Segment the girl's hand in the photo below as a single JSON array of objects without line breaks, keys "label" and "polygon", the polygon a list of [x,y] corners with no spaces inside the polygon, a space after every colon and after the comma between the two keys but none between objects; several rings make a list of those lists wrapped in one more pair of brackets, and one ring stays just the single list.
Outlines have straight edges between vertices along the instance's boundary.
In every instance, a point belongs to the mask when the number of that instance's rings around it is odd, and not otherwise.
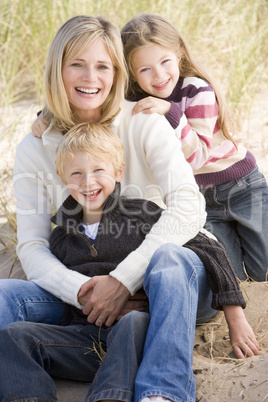
[{"label": "girl's hand", "polygon": [[254,333],[247,320],[244,314],[242,307],[238,306],[223,306],[224,313],[229,327],[229,332],[230,340],[233,350],[235,354],[238,359],[243,359],[246,357],[250,357],[259,354],[260,347],[255,337]]},{"label": "girl's hand", "polygon": [[[111,276],[107,275],[102,276],[94,276],[82,286],[77,298],[81,304],[84,304],[83,313],[89,317],[87,319],[89,323],[95,323],[95,325],[100,326],[104,324],[108,327],[112,325],[125,305],[130,295],[129,290],[121,283]],[[85,304],[84,296],[88,296],[87,300]]]},{"label": "girl's hand", "polygon": [[41,114],[34,122],[32,125],[32,133],[34,137],[41,138],[44,132],[47,128],[47,125],[43,122]]},{"label": "girl's hand", "polygon": [[171,104],[171,103],[162,99],[151,97],[147,97],[137,102],[132,111],[132,115],[134,115],[140,112],[147,114],[158,113],[162,115],[164,115],[170,110]]}]

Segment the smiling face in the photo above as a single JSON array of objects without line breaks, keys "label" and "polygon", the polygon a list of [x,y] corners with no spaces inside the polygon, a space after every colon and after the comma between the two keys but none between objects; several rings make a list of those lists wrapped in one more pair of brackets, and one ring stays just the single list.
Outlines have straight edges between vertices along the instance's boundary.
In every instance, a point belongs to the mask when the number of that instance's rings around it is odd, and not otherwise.
[{"label": "smiling face", "polygon": [[66,60],[62,69],[62,77],[67,96],[76,118],[77,123],[85,121],[96,122],[100,120],[101,116],[101,108],[103,104],[110,92],[114,81],[114,66],[106,46],[102,39],[97,39],[94,43],[85,48],[82,52],[71,59]]},{"label": "smiling face", "polygon": [[175,53],[168,49],[159,45],[151,44],[135,52],[132,58],[132,64],[135,77],[140,87],[146,92],[153,96],[160,98],[166,98],[171,95],[178,81],[180,72],[179,71],[179,59],[175,54]]},{"label": "smiling face", "polygon": [[83,208],[83,217],[82,222],[85,224],[90,224],[100,221],[102,212],[103,206],[108,196],[111,195],[114,190],[116,181],[118,182],[122,179],[123,169],[116,173],[112,162],[100,160],[84,152],[79,152],[73,158],[69,157],[65,159],[64,166],[64,177],[61,177],[63,182],[69,190],[72,196]]}]

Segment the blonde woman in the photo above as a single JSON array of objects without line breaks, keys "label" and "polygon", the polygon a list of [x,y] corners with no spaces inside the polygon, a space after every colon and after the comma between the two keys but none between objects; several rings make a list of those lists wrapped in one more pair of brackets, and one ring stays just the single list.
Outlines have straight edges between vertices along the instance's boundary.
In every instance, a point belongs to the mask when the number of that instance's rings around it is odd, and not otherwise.
[{"label": "blonde woman", "polygon": [[[163,116],[156,115],[150,116],[131,116],[133,104],[129,102],[123,102],[124,87],[127,77],[124,61],[120,32],[114,24],[104,19],[85,16],[77,16],[66,22],[60,29],[53,40],[48,57],[45,72],[46,101],[43,112],[44,119],[49,126],[41,140],[29,133],[17,148],[14,170],[14,191],[17,203],[18,241],[17,252],[29,282],[21,281],[9,281],[1,282],[1,286],[5,286],[2,297],[5,314],[2,318],[2,326],[6,323],[19,320],[42,321],[55,323],[62,314],[62,301],[78,307],[83,306],[90,322],[96,322],[99,317],[109,326],[115,321],[130,295],[134,295],[142,285],[145,272],[153,253],[162,245],[169,242],[182,245],[195,236],[204,223],[206,215],[203,196],[199,192],[190,168],[180,149],[180,142],[173,134],[173,130]],[[50,218],[54,207],[58,208],[67,194],[65,189],[55,170],[55,150],[65,132],[74,125],[82,122],[98,122],[109,126],[119,135],[126,153],[126,165],[122,188],[122,194],[150,199],[159,204],[164,202],[166,207],[156,227],[152,229],[141,246],[127,257],[107,278],[105,284],[96,283],[91,296],[84,293],[83,285],[88,279],[79,273],[70,271],[51,254],[48,245],[48,241],[51,229]],[[9,293],[10,285],[12,289],[11,301],[5,295]],[[51,304],[50,293],[56,297]],[[48,291],[49,295],[43,293],[43,289]],[[22,287],[26,290],[22,297]]]}]

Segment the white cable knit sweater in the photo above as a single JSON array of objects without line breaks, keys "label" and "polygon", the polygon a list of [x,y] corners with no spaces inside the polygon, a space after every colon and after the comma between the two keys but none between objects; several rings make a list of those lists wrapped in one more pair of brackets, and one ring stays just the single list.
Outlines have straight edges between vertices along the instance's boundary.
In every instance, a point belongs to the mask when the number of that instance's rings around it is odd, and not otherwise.
[{"label": "white cable knit sweater", "polygon": [[[126,166],[122,183],[122,194],[149,199],[163,206],[163,201],[166,207],[159,220],[146,237],[143,243],[110,273],[114,277],[124,284],[132,294],[141,287],[146,269],[153,254],[161,244],[172,242],[181,246],[195,236],[205,223],[206,216],[204,199],[198,189],[190,166],[186,161],[181,150],[180,140],[175,137],[174,131],[164,117],[157,114],[147,115],[141,113],[132,117],[131,111],[135,103],[125,101],[122,110],[113,123],[111,127],[119,136],[124,146],[126,154]],[[88,277],[68,269],[51,254],[48,244],[51,229],[50,222],[53,206],[58,209],[68,194],[56,173],[54,161],[56,148],[62,137],[61,132],[48,128],[41,139],[35,138],[30,132],[17,147],[14,171],[14,192],[17,202],[18,243],[17,252],[28,279],[33,281],[67,303],[80,307],[77,298],[78,291],[83,283],[87,281]]]}]

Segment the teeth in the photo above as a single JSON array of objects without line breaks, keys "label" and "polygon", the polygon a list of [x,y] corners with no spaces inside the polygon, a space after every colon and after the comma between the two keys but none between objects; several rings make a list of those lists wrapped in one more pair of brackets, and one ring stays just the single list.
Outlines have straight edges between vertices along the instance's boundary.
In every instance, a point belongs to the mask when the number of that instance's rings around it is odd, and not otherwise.
[{"label": "teeth", "polygon": [[83,195],[88,196],[94,196],[101,190],[92,190],[94,191],[84,192],[83,191]]},{"label": "teeth", "polygon": [[165,86],[168,82],[168,80],[165,81],[165,82],[155,85],[157,87],[161,87]]},{"label": "teeth", "polygon": [[99,91],[99,89],[95,88],[94,89],[90,89],[82,88],[78,87],[77,89],[79,92],[91,94],[97,94]]}]

